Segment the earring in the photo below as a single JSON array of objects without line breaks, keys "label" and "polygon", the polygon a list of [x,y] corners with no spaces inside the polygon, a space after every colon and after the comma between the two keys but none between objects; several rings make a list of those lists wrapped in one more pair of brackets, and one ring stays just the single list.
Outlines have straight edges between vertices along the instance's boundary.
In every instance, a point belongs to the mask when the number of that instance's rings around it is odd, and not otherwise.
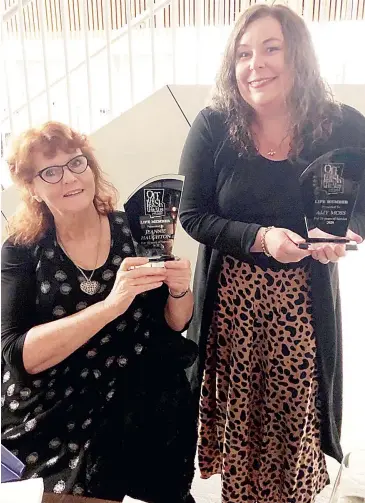
[{"label": "earring", "polygon": [[32,198],[38,202],[41,203],[42,201],[42,200],[39,196],[33,195]]}]

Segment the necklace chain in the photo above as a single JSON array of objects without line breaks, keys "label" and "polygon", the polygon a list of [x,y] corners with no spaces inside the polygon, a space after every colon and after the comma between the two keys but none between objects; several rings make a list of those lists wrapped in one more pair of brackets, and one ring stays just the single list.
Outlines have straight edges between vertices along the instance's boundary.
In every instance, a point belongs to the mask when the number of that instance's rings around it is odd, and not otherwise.
[{"label": "necklace chain", "polygon": [[[270,149],[271,150],[267,151],[265,155],[267,155],[271,157],[275,156],[277,152],[276,150]],[[256,146],[256,150],[259,154],[260,153],[260,149],[257,147]]]},{"label": "necklace chain", "polygon": [[83,281],[80,285],[80,289],[86,293],[91,295],[97,292],[99,288],[99,282],[91,282],[93,276],[96,269],[97,264],[99,256],[100,243],[101,239],[101,219],[99,214],[99,237],[98,241],[96,259],[95,264],[90,276],[88,277],[82,269],[75,263],[67,252],[57,232],[56,233],[57,241],[60,247],[65,254],[73,264],[82,274],[86,281],[86,286]]},{"label": "necklace chain", "polygon": [[[281,148],[283,143],[288,136],[287,134],[286,136],[284,136],[278,145],[277,145],[275,149],[273,148],[269,148],[269,150],[265,154],[271,157],[275,156],[277,153]],[[258,141],[256,148],[257,152],[260,152],[260,141]],[[256,133],[256,139],[258,140],[258,136]],[[265,137],[262,138],[265,140]]]}]

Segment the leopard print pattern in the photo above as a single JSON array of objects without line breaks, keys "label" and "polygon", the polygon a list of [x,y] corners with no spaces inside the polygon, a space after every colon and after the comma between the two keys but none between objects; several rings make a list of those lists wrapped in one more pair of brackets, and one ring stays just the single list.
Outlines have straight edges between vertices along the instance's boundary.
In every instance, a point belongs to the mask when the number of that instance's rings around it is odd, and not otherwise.
[{"label": "leopard print pattern", "polygon": [[218,473],[222,473],[222,503],[255,502],[262,503],[311,503],[329,481],[324,456],[320,447],[320,420],[316,405],[318,386],[316,370],[316,343],[312,323],[310,292],[310,274],[307,266],[286,270],[273,271],[246,264],[228,256],[224,259],[219,279],[217,300],[210,329],[200,405],[200,416],[198,457],[202,479]]}]

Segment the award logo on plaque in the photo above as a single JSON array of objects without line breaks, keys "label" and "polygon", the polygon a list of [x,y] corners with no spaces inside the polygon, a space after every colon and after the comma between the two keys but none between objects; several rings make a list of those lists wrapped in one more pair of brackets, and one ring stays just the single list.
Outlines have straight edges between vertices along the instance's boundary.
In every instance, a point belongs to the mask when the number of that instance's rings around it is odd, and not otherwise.
[{"label": "award logo on plaque", "polygon": [[333,236],[328,238],[314,237],[308,237],[305,243],[298,245],[302,249],[308,249],[313,243],[335,243],[346,244],[346,250],[357,250],[357,245],[345,237],[347,233],[365,171],[365,149],[353,148],[341,148],[329,152],[318,158],[306,168],[299,178],[307,232],[317,229]]},{"label": "award logo on plaque", "polygon": [[125,211],[138,256],[148,257],[150,262],[161,262],[174,259],[172,252],[174,241],[182,191],[183,187],[184,177],[180,175],[162,175],[150,179],[141,184],[131,195],[124,205]]}]

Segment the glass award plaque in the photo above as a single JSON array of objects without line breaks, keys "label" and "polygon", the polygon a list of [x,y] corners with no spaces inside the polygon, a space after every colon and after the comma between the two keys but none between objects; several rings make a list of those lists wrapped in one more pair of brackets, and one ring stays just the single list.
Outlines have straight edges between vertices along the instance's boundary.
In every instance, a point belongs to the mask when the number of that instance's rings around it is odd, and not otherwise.
[{"label": "glass award plaque", "polygon": [[162,175],[150,179],[141,184],[129,197],[124,205],[125,211],[135,246],[137,256],[148,257],[150,262],[162,262],[176,259],[172,253],[182,192],[183,188],[184,177],[180,175]]},{"label": "glass award plaque", "polygon": [[360,189],[360,185],[365,173],[365,149],[355,148],[341,148],[329,152],[318,158],[307,167],[300,176],[299,180],[307,232],[317,229],[333,236],[326,238],[308,237],[305,242],[298,245],[302,249],[308,249],[312,243],[336,243],[345,244],[347,250],[356,250],[358,245],[346,238],[355,205]]}]

